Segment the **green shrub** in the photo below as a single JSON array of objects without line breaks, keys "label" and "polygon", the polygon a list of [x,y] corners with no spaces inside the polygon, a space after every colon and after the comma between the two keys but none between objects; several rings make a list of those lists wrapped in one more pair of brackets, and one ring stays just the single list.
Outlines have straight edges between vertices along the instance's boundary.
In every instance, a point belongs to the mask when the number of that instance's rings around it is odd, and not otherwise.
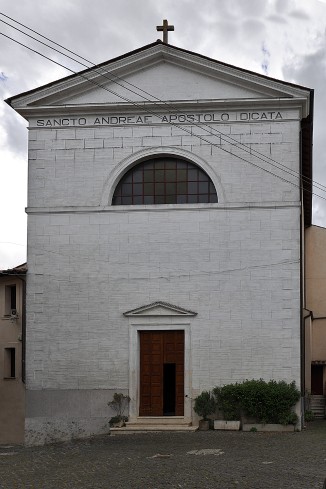
[{"label": "green shrub", "polygon": [[207,420],[207,416],[214,413],[216,409],[216,403],[213,395],[208,391],[203,391],[200,395],[195,398],[194,407],[194,411],[205,420]]},{"label": "green shrub", "polygon": [[259,422],[267,423],[295,424],[298,420],[297,416],[292,410],[293,407],[300,398],[300,393],[296,387],[294,382],[288,384],[284,381],[277,382],[273,380],[267,382],[261,379],[257,380],[247,380],[241,383],[229,384],[222,387],[216,387],[213,391],[216,401],[217,406],[223,413],[225,419],[239,419],[241,413],[254,418]]},{"label": "green shrub", "polygon": [[229,384],[222,387],[216,387],[212,390],[216,400],[216,404],[219,410],[223,411],[223,415],[226,420],[238,420],[240,419],[242,399],[242,385],[237,383],[235,384]]},{"label": "green shrub", "polygon": [[309,422],[314,420],[315,418],[314,413],[310,410],[306,410],[304,414],[304,418],[306,422]]},{"label": "green shrub", "polygon": [[293,424],[291,425],[296,425],[298,421],[299,418],[298,418],[297,414],[292,411],[291,412],[280,417],[279,422],[281,424],[286,425]]}]

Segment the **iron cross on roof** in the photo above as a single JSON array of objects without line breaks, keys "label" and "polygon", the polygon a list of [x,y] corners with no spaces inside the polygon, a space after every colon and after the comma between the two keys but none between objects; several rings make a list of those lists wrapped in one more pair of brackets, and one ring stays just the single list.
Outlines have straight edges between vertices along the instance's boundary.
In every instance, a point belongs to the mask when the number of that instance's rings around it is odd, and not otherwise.
[{"label": "iron cross on roof", "polygon": [[163,31],[163,43],[168,43],[168,31],[174,31],[174,26],[172,25],[168,25],[168,21],[165,19],[163,20],[163,24],[162,26],[158,26],[156,27],[157,31]]}]

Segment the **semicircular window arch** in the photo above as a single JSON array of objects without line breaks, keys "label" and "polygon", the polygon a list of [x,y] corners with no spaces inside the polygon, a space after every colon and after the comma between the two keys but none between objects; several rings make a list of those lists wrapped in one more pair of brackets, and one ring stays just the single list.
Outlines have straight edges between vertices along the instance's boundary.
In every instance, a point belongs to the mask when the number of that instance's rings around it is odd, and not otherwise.
[{"label": "semicircular window arch", "polygon": [[200,167],[193,163],[179,158],[167,157],[157,157],[139,163],[126,172],[119,182],[115,190],[112,201],[112,205],[139,205],[162,204],[174,204],[217,203],[218,199],[215,187],[209,176]]}]

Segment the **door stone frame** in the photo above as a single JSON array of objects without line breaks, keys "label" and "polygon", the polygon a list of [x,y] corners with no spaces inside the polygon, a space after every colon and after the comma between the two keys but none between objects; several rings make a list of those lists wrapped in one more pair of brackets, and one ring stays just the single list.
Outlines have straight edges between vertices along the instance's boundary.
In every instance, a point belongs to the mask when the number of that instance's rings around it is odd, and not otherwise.
[{"label": "door stone frame", "polygon": [[183,420],[187,422],[191,422],[192,416],[191,389],[192,368],[191,365],[191,323],[180,320],[180,317],[176,316],[174,319],[173,324],[169,324],[172,318],[158,318],[155,322],[151,317],[151,322],[147,323],[143,318],[142,322],[135,322],[131,321],[129,325],[129,395],[131,399],[129,406],[129,417],[131,422],[136,422],[139,417],[139,404],[140,368],[140,348],[139,331],[174,331],[178,330],[184,332],[184,413]]}]

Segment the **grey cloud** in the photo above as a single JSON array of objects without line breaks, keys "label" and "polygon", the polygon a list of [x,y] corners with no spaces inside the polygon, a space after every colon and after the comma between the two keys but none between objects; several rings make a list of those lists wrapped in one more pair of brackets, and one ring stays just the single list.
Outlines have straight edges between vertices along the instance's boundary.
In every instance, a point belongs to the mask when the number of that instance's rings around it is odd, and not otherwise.
[{"label": "grey cloud", "polygon": [[275,4],[275,11],[280,14],[285,13],[289,8],[290,4],[290,0],[277,0]]},{"label": "grey cloud", "polygon": [[258,36],[261,38],[262,33],[265,31],[265,24],[262,22],[258,20],[254,19],[249,19],[245,21],[244,21],[241,27],[242,31],[245,35],[249,35],[251,37]]},{"label": "grey cloud", "polygon": [[272,14],[267,17],[267,21],[268,20],[275,23],[282,24],[287,24],[287,22],[284,17],[280,16],[281,15],[276,15]]},{"label": "grey cloud", "polygon": [[[296,83],[315,89],[314,112],[314,158],[313,179],[323,185],[326,185],[326,161],[325,157],[326,151],[325,125],[326,101],[326,93],[324,88],[326,77],[326,40],[324,39],[322,44],[316,52],[301,59],[300,63],[294,63],[286,65],[283,69],[285,79],[292,80]],[[314,200],[314,222],[319,223],[326,223],[326,201],[315,197]],[[326,193],[316,189],[316,192],[326,198]]]},{"label": "grey cloud", "polygon": [[28,123],[20,116],[15,112],[8,106],[8,107],[4,109],[4,120],[2,124],[2,127],[5,133],[6,141],[5,140],[6,147],[19,156],[27,157],[27,142],[28,132],[26,128]]},{"label": "grey cloud", "polygon": [[310,18],[310,16],[303,11],[301,10],[296,10],[289,12],[288,16],[301,20],[309,20]]}]

